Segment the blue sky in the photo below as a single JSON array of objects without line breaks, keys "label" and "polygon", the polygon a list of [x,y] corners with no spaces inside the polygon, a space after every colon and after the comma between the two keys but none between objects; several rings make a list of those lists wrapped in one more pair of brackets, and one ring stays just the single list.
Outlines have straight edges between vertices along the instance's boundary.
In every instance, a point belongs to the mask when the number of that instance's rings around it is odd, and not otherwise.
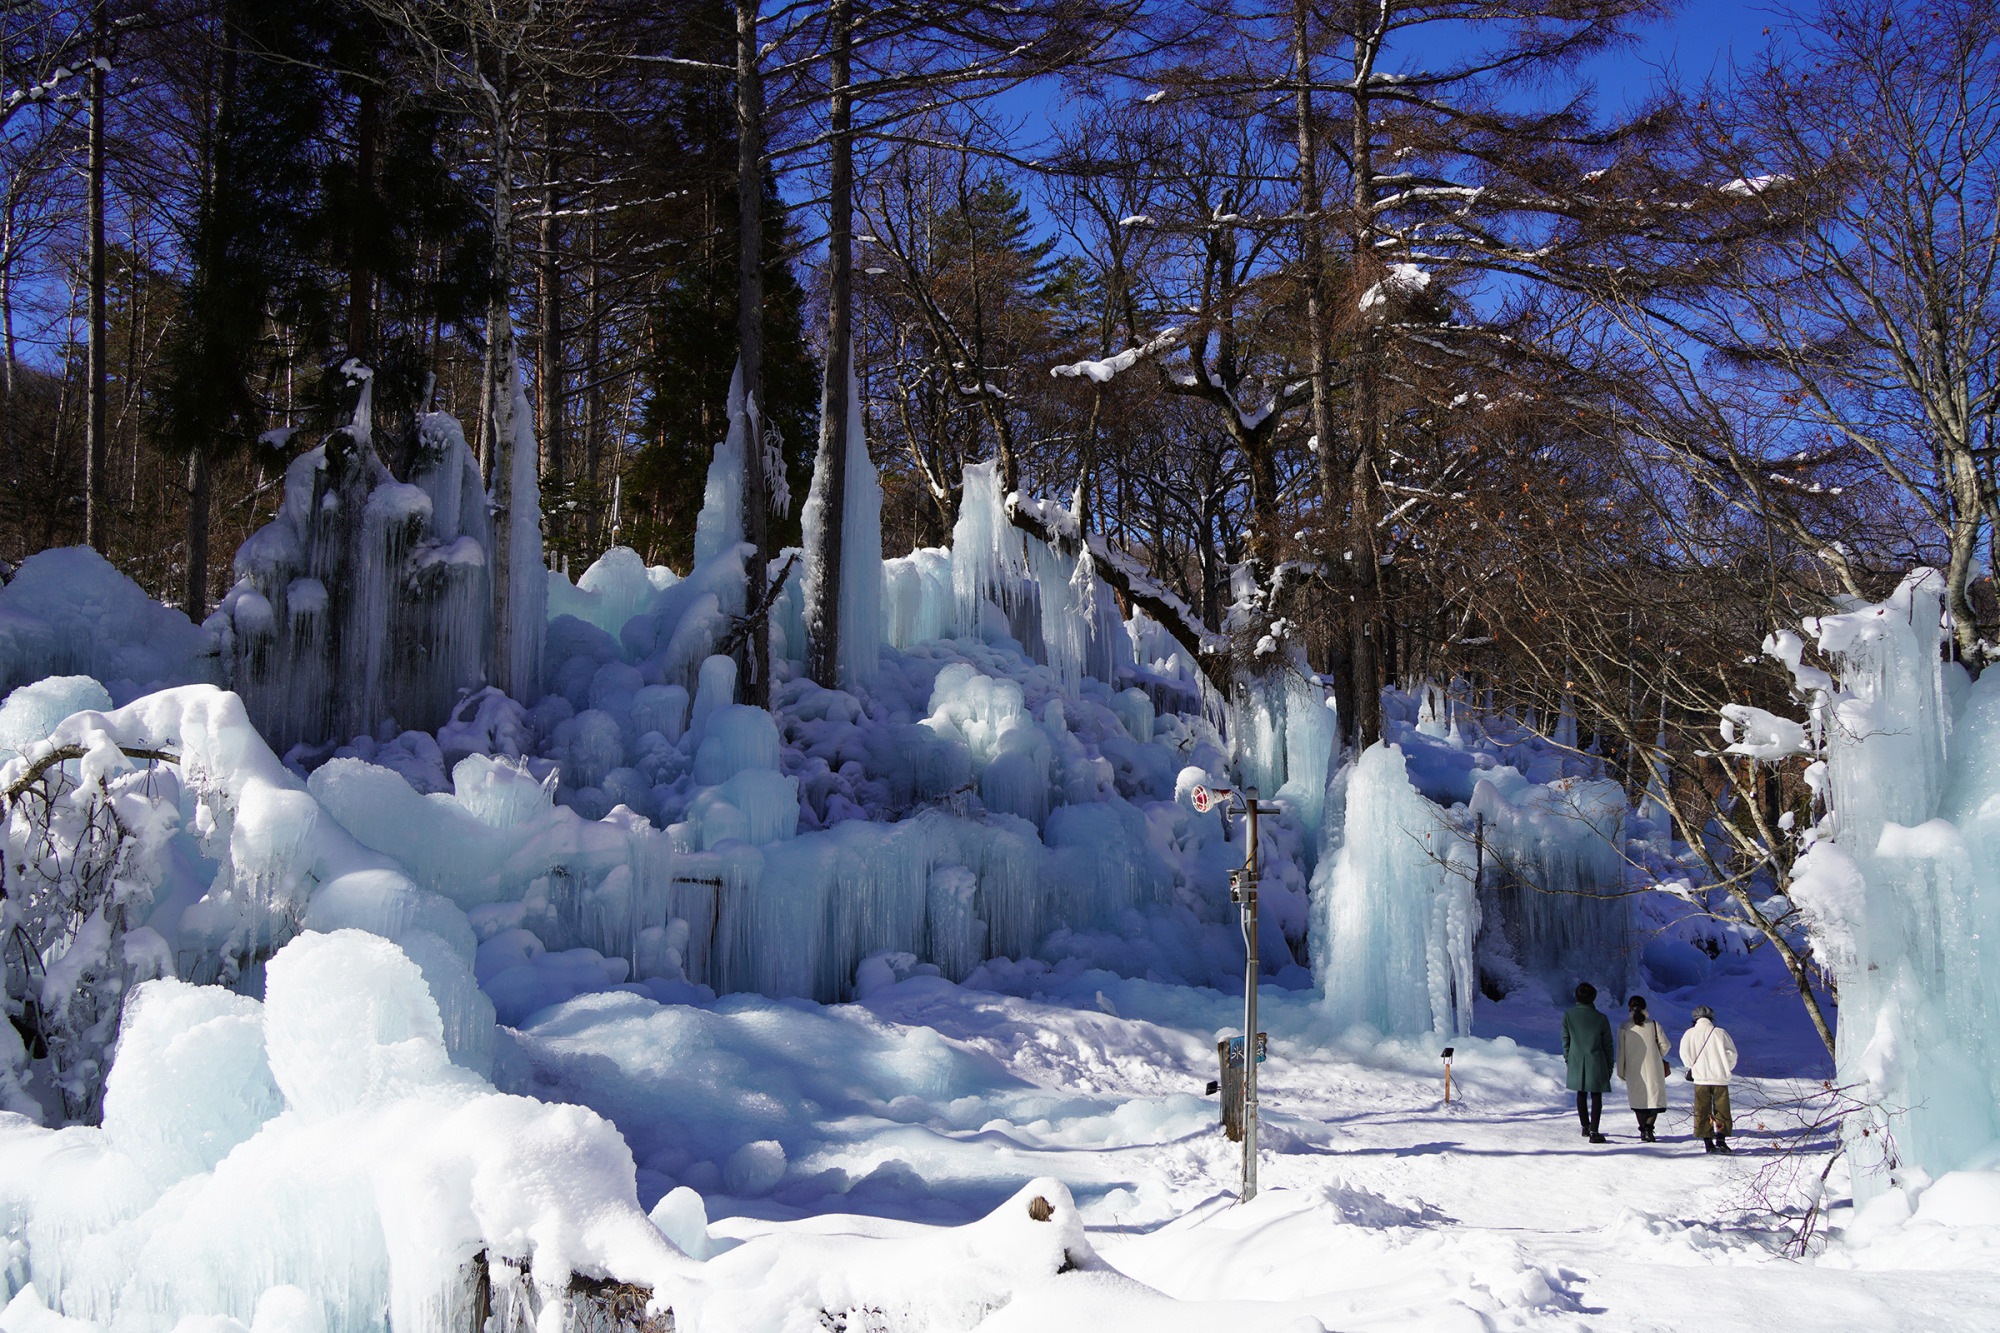
[{"label": "blue sky", "polygon": [[1598,84],[1602,104],[1608,111],[1643,97],[1648,88],[1665,76],[1685,84],[1697,84],[1712,75],[1722,75],[1732,60],[1752,60],[1769,40],[1763,32],[1781,26],[1772,6],[1730,3],[1726,0],[1693,0],[1669,18],[1640,28],[1638,45],[1594,59],[1587,72]]}]

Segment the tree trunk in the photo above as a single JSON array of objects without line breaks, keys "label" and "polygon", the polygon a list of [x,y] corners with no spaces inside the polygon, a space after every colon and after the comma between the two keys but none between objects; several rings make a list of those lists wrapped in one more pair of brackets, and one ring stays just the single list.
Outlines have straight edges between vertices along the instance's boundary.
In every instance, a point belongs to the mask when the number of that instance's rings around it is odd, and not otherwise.
[{"label": "tree trunk", "polygon": [[1976,678],[1984,663],[1977,615],[1968,591],[1978,560],[1979,529],[1985,514],[1985,491],[1972,447],[1953,440],[1944,451],[1944,462],[1951,492],[1949,510],[1953,521],[1948,535],[1947,608],[1952,618],[1953,645],[1957,659]]},{"label": "tree trunk", "polygon": [[[206,219],[211,221],[234,177],[234,102],[238,63],[237,6],[234,0],[224,0],[219,7],[221,56],[217,73],[215,108],[204,183]],[[185,532],[186,561],[182,601],[183,611],[198,625],[206,618],[208,608],[209,534],[212,491],[210,441],[196,440],[189,454],[187,477],[188,507]],[[211,283],[230,260],[221,226],[205,226],[206,248],[201,260]]]},{"label": "tree trunk", "polygon": [[542,440],[546,475],[557,484],[564,478],[562,296],[559,254],[561,235],[557,214],[561,201],[557,177],[559,162],[555,145],[558,128],[553,102],[556,90],[544,83],[544,98],[550,103],[546,113],[539,277],[541,313],[541,331],[538,347]]},{"label": "tree trunk", "polygon": [[[1383,683],[1379,559],[1375,529],[1376,467],[1380,428],[1380,361],[1383,345],[1379,330],[1371,325],[1358,338],[1351,426],[1352,461],[1349,471],[1346,560],[1351,579],[1351,637],[1350,660],[1354,711],[1349,727],[1354,748],[1364,749],[1380,737],[1380,696]],[[1372,148],[1374,136],[1369,99],[1358,95],[1352,99],[1351,160],[1354,175],[1351,200],[1350,245],[1355,283],[1362,284],[1378,267],[1374,253]],[[1357,35],[1355,60],[1357,89],[1372,75],[1373,53],[1364,36]]]},{"label": "tree trunk", "polygon": [[0,233],[0,478],[10,486],[19,484],[20,458],[13,418],[16,389],[16,346],[13,312],[13,273],[16,200],[10,190],[4,220],[4,233]]},{"label": "tree trunk", "polygon": [[763,310],[762,199],[763,97],[758,60],[759,0],[735,0],[737,31],[737,92],[739,231],[739,356],[745,416],[742,500],[744,537],[753,550],[746,562],[746,610],[757,619],[744,639],[746,701],[755,706],[767,706],[769,697],[769,640],[760,607],[766,590],[768,487],[763,465]]},{"label": "tree trunk", "polygon": [[89,326],[86,365],[86,486],[85,543],[102,553],[105,549],[108,512],[107,361],[105,202],[105,64],[107,56],[108,18],[106,0],[97,0],[92,9],[92,65],[89,96],[87,218]]},{"label": "tree trunk", "polygon": [[496,377],[494,366],[495,336],[491,327],[492,303],[489,302],[489,329],[482,352],[479,412],[477,430],[477,449],[482,485],[490,492],[493,486],[494,472],[494,456],[493,421],[494,401],[493,388]]},{"label": "tree trunk", "polygon": [[208,609],[208,533],[211,503],[211,477],[206,451],[197,448],[188,457],[188,485],[189,501],[186,530],[187,558],[182,609],[189,619],[199,625],[206,617]]},{"label": "tree trunk", "polygon": [[513,604],[511,520],[514,505],[513,460],[516,427],[514,394],[515,360],[510,301],[512,284],[511,177],[514,149],[506,53],[498,55],[499,77],[495,82],[491,181],[492,245],[492,284],[487,323],[487,380],[484,391],[488,401],[491,445],[488,451],[492,503],[493,549],[491,569],[493,608],[493,666],[495,683],[510,696],[527,683],[515,680],[513,645],[516,609]]},{"label": "tree trunk", "polygon": [[[1344,534],[1336,522],[1344,489],[1335,445],[1326,324],[1325,257],[1322,225],[1324,202],[1317,161],[1318,129],[1314,119],[1308,0],[1294,0],[1293,62],[1299,83],[1296,99],[1296,127],[1301,250],[1311,382],[1311,420],[1321,504],[1315,544],[1328,555]],[[1326,664],[1334,669],[1336,710],[1341,728],[1351,731],[1356,712],[1354,682],[1342,652],[1338,663]],[[1345,572],[1342,562],[1330,560],[1337,586]]]},{"label": "tree trunk", "polygon": [[[590,216],[587,233],[588,277],[586,314],[587,336],[587,385],[584,404],[585,464],[587,478],[593,483],[599,480],[602,443],[602,409],[603,397],[601,385],[602,331],[601,271],[598,261],[598,230],[595,215],[595,191],[587,198]],[[593,527],[593,541],[597,534]]]},{"label": "tree trunk", "polygon": [[819,507],[819,519],[806,560],[807,674],[828,689],[838,685],[843,524],[848,444],[852,276],[852,158],[850,76],[851,0],[834,0],[829,10],[834,42],[830,65],[830,182],[828,252],[830,300],[826,364],[819,441],[810,502]]},{"label": "tree trunk", "polygon": [[350,356],[364,364],[372,364],[372,317],[373,277],[366,261],[363,237],[373,224],[379,91],[373,83],[364,81],[359,92],[356,120],[356,207],[350,239],[350,268],[348,278],[348,324],[347,341]]}]

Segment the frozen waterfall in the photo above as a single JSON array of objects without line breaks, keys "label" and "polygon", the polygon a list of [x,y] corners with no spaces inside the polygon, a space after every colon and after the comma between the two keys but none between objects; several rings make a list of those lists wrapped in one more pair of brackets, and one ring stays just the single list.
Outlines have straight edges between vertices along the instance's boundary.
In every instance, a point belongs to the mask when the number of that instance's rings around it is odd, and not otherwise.
[{"label": "frozen waterfall", "polygon": [[1922,569],[1909,576],[1891,598],[1806,624],[1838,668],[1838,683],[1800,662],[1797,636],[1772,635],[1766,650],[1787,662],[1812,705],[1811,730],[1825,757],[1806,771],[1830,807],[1794,868],[1791,897],[1810,922],[1814,957],[1839,980],[1838,1066],[1840,1081],[1867,1105],[1847,1120],[1847,1149],[1860,1199],[1897,1184],[1979,1163],[2000,1135],[2000,841],[2000,670],[1968,686],[1961,668],[1942,662],[1942,578]]},{"label": "frozen waterfall", "polygon": [[[420,417],[410,482],[393,477],[375,449],[367,406],[372,387],[364,381],[355,421],[288,466],[280,514],[246,540],[236,555],[237,582],[208,624],[220,636],[225,680],[241,696],[259,730],[276,749],[375,732],[384,719],[428,731],[442,726],[461,693],[484,685],[491,664],[489,562],[493,538],[477,464],[456,421],[440,413]],[[530,603],[537,654],[545,576],[541,573],[537,514]]]}]

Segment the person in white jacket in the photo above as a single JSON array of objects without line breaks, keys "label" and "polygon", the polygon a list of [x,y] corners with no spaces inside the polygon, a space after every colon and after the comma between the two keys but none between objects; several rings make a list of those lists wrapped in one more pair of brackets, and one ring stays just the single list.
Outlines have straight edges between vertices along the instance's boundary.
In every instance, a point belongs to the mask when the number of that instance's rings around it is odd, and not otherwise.
[{"label": "person in white jacket", "polygon": [[1642,1142],[1656,1142],[1655,1127],[1658,1117],[1666,1107],[1666,1082],[1668,1043],[1661,1025],[1649,1018],[1645,997],[1633,994],[1628,1000],[1629,1020],[1617,1029],[1617,1073],[1627,1084],[1629,1101],[1637,1119]]},{"label": "person in white jacket", "polygon": [[1703,1139],[1708,1152],[1731,1153],[1726,1140],[1733,1128],[1728,1086],[1739,1055],[1729,1034],[1714,1023],[1714,1009],[1703,1004],[1693,1009],[1694,1025],[1681,1038],[1680,1051],[1687,1075],[1696,1085],[1695,1112],[1695,1135]]}]

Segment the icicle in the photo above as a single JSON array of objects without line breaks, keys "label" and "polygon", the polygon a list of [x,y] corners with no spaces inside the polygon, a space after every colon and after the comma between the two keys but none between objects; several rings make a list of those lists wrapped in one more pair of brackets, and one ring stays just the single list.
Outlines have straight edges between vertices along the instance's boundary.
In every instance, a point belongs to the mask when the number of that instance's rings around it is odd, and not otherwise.
[{"label": "icicle", "polygon": [[729,425],[725,439],[717,444],[707,475],[703,504],[697,518],[693,562],[696,567],[743,541],[742,512],[745,424],[741,369],[740,363],[732,376],[727,407]]},{"label": "icicle", "polygon": [[956,634],[973,638],[1003,630],[1005,625],[988,623],[987,604],[1014,601],[1013,592],[1026,573],[1026,559],[1021,535],[1011,524],[1005,510],[997,461],[968,465],[964,470],[961,504],[951,546],[952,581],[956,604]]},{"label": "icicle", "polygon": [[1575,751],[1578,747],[1578,727],[1574,713],[1573,698],[1566,692],[1562,698],[1559,715],[1552,737],[1554,744],[1564,750]]},{"label": "icicle", "polygon": [[1478,781],[1468,810],[1484,818],[1489,863],[1501,871],[1494,898],[1518,945],[1520,964],[1558,994],[1585,978],[1607,989],[1620,989],[1631,976],[1633,927],[1631,900],[1623,895],[1625,791],[1615,781],[1566,778],[1544,785],[1531,784],[1504,769]]},{"label": "icicle", "polygon": [[1078,697],[1095,622],[1094,577],[1086,563],[1072,560],[1038,539],[1025,542],[1030,570],[1038,590],[1040,639],[1044,657],[1065,697]]}]

